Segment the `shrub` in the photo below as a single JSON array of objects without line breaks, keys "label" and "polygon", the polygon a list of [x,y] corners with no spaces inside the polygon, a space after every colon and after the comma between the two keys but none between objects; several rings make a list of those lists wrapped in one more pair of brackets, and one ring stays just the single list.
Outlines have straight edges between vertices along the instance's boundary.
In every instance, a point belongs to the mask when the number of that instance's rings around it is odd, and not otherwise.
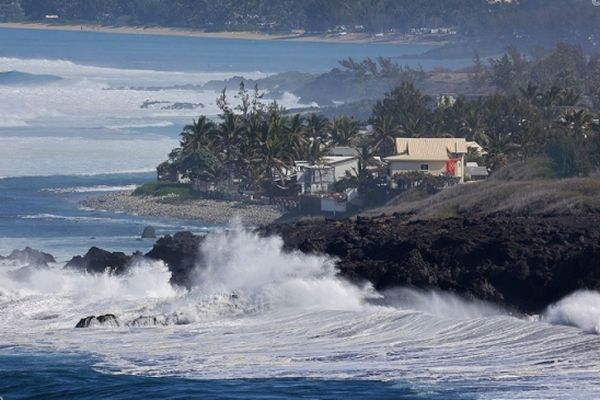
[{"label": "shrub", "polygon": [[552,161],[557,176],[562,178],[588,175],[590,170],[589,165],[582,149],[579,149],[575,140],[569,137],[555,137],[546,145],[546,153]]},{"label": "shrub", "polygon": [[175,195],[181,197],[192,197],[192,190],[190,185],[176,182],[149,182],[151,183],[146,183],[135,190],[133,194],[136,196],[160,196]]}]

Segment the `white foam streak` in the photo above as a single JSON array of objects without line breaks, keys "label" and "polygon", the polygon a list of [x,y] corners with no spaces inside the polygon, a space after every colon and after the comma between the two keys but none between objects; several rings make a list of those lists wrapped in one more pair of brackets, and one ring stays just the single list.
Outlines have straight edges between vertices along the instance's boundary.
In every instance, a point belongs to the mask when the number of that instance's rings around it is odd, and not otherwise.
[{"label": "white foam streak", "polygon": [[403,309],[419,311],[442,318],[464,320],[507,314],[506,311],[495,305],[476,300],[468,300],[454,294],[433,290],[426,291],[404,288],[399,288],[386,291],[384,294],[386,303],[393,306]]},{"label": "white foam streak", "polygon": [[16,70],[32,74],[56,75],[67,78],[84,78],[92,76],[107,80],[127,78],[152,82],[181,83],[204,83],[210,80],[220,80],[242,75],[250,79],[259,79],[269,75],[260,71],[242,72],[194,72],[172,71],[161,71],[145,69],[130,69],[103,67],[79,64],[65,60],[33,59],[26,59],[6,57],[0,57],[0,70]]},{"label": "white foam streak", "polygon": [[95,175],[103,173],[116,173],[128,171],[147,172],[155,170],[155,166],[163,160],[170,150],[177,145],[177,140],[166,138],[154,138],[154,140],[136,139],[115,139],[105,138],[91,139],[80,137],[21,137],[11,136],[0,137],[0,173],[11,177],[26,176],[73,175]]},{"label": "white foam streak", "polygon": [[[238,230],[213,234],[203,243],[198,260],[198,286],[187,292],[169,286],[170,274],[162,263],[140,260],[125,276],[91,275],[61,269],[21,270],[14,266],[0,266],[0,330],[3,340],[14,345],[39,347],[53,351],[81,351],[96,354],[99,361],[95,367],[106,371],[155,376],[177,376],[208,379],[284,377],[398,380],[424,385],[441,385],[482,398],[569,398],[575,393],[578,398],[596,398],[600,390],[599,376],[600,336],[585,334],[578,329],[512,317],[490,305],[465,300],[450,294],[403,289],[386,293],[381,306],[373,305],[370,290],[353,286],[335,276],[334,260],[324,257],[285,252],[281,239],[259,237],[252,233]],[[593,324],[597,293],[579,293],[550,308],[549,317],[559,310],[584,328]],[[122,326],[87,329],[72,329],[80,317],[114,312]],[[148,327],[123,326],[141,316],[148,316]],[[161,326],[152,326],[154,316]]]},{"label": "white foam streak", "polygon": [[136,189],[140,185],[133,184],[129,185],[111,186],[107,185],[85,186],[70,187],[64,188],[49,188],[43,189],[40,191],[55,193],[83,193],[106,192],[127,191],[131,191]]}]

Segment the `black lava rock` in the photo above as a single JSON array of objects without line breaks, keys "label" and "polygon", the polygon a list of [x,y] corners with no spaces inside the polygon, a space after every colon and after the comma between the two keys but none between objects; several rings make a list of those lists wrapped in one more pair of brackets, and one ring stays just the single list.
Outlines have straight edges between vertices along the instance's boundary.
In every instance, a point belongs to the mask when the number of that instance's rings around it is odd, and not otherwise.
[{"label": "black lava rock", "polygon": [[107,314],[96,317],[97,316],[90,316],[83,318],[76,324],[75,328],[86,328],[99,326],[118,327],[120,326],[118,319],[114,314]]}]

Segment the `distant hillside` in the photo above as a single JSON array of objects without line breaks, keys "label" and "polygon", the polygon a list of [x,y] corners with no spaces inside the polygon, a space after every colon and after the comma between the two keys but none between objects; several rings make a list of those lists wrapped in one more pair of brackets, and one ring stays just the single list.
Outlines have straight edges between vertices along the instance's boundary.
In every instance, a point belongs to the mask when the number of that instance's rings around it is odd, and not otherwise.
[{"label": "distant hillside", "polygon": [[484,40],[491,39],[505,43],[516,41],[536,43],[552,43],[560,39],[592,44],[600,39],[600,7],[595,7],[590,0],[514,0],[510,1],[478,0],[301,0],[224,0],[220,1],[196,0],[0,0],[0,20],[15,20],[44,21],[47,14],[58,15],[61,21],[91,22],[104,24],[173,26],[214,30],[255,30],[279,32],[301,29],[311,32],[339,31],[386,32],[391,30],[419,35],[438,34],[449,31],[438,28],[449,28],[460,35]]}]

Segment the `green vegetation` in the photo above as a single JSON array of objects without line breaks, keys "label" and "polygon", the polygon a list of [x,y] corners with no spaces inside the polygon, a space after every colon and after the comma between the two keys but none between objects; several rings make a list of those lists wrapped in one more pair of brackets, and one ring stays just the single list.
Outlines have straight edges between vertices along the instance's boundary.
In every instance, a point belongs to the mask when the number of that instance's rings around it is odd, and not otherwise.
[{"label": "green vegetation", "polygon": [[[403,81],[374,104],[369,121],[360,121],[346,116],[328,119],[319,114],[290,114],[276,104],[264,104],[257,87],[250,93],[242,82],[236,96],[236,107],[231,105],[224,89],[217,103],[221,112],[216,122],[202,116],[182,130],[180,144],[157,169],[160,181],[190,180],[201,191],[214,191],[228,193],[244,191],[270,196],[295,196],[298,192],[295,173],[297,160],[318,165],[333,146],[352,146],[359,158],[358,168],[336,183],[338,191],[356,187],[364,199],[383,199],[389,194],[385,180],[385,168],[377,158],[394,154],[396,137],[462,137],[480,144],[484,150],[481,154],[469,153],[466,160],[482,163],[492,171],[498,171],[510,164],[545,157],[548,161],[546,175],[562,178],[584,176],[600,168],[600,102],[592,100],[600,94],[595,84],[596,72],[600,77],[600,64],[597,56],[585,56],[578,47],[561,44],[543,56],[528,57],[511,48],[506,55],[485,63],[479,60],[469,69],[473,84],[487,87],[488,96],[469,97],[462,95],[437,100],[422,93],[412,81]],[[414,71],[397,69],[383,60],[358,62],[347,60],[342,63],[359,77],[380,75],[382,70],[397,71],[390,76],[419,76]],[[400,188],[419,186],[430,194],[455,183],[447,177],[432,178],[418,174],[410,175],[393,177]]]},{"label": "green vegetation", "polygon": [[329,148],[336,145],[351,145],[357,142],[359,124],[354,119],[346,117],[329,120],[315,113],[307,116],[285,114],[283,109],[275,103],[267,105],[261,102],[262,95],[256,87],[251,94],[242,83],[236,97],[240,105],[231,108],[225,89],[217,101],[221,114],[217,123],[203,116],[184,128],[181,134],[180,146],[172,151],[167,161],[158,166],[157,171],[160,180],[172,181],[183,177],[193,181],[197,186],[212,187],[223,192],[250,191],[272,194],[276,193],[283,194],[291,190],[294,195],[296,187],[290,177],[296,160],[304,160],[312,163],[317,162],[324,156]]},{"label": "green vegetation", "polygon": [[132,193],[136,196],[176,196],[180,198],[185,197],[192,197],[192,191],[190,185],[174,182],[149,182],[139,187]]}]

